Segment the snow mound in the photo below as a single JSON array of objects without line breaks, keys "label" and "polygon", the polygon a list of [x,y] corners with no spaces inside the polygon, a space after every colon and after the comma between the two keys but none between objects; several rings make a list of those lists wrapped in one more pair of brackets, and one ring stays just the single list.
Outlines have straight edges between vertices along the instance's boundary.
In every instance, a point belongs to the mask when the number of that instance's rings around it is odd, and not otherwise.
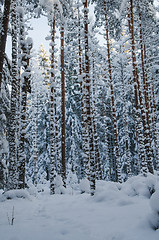
[{"label": "snow mound", "polygon": [[111,201],[115,199],[118,199],[120,194],[120,189],[117,183],[112,182],[98,181],[97,183],[97,187],[95,192],[94,199],[96,202]]},{"label": "snow mound", "polygon": [[159,229],[159,190],[157,190],[152,196],[150,200],[150,205],[152,209],[152,214],[150,216],[150,221],[151,227],[155,230]]},{"label": "snow mound", "polygon": [[55,193],[58,194],[65,194],[66,190],[65,192],[65,187],[63,185],[63,181],[61,176],[59,175],[58,174],[55,178],[54,182],[55,186]]},{"label": "snow mound", "polygon": [[27,190],[10,190],[6,192],[3,194],[3,200],[4,198],[7,199],[11,199],[20,198],[29,199],[30,201],[30,196]]},{"label": "snow mound", "polygon": [[80,182],[79,186],[81,193],[90,193],[90,184],[88,179],[82,179]]},{"label": "snow mound", "polygon": [[159,190],[157,190],[152,196],[150,200],[150,204],[152,209],[154,212],[158,212],[159,214]]},{"label": "snow mound", "polygon": [[148,174],[147,177],[145,177],[141,175],[136,176],[131,178],[126,181],[128,182],[123,183],[122,186],[122,190],[129,196],[143,196],[147,198],[150,198],[153,193],[159,188],[157,181],[157,177],[151,174]]},{"label": "snow mound", "polygon": [[151,174],[148,174],[147,178],[141,175],[133,177],[127,180],[127,182],[120,184],[115,182],[97,181],[95,194],[93,199],[97,202],[116,201],[119,206],[123,206],[130,205],[134,202],[128,198],[130,197],[141,196],[150,199],[151,195],[156,191],[158,190],[159,192],[158,177]]}]

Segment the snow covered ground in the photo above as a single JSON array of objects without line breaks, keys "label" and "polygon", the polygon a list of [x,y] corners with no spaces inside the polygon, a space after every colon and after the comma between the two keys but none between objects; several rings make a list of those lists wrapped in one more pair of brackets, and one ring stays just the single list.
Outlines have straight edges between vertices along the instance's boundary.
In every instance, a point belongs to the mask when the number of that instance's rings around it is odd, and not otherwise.
[{"label": "snow covered ground", "polygon": [[[130,180],[122,184],[100,181],[97,184],[96,194],[92,197],[87,193],[80,194],[80,191],[77,185],[72,188],[68,188],[65,194],[56,194],[50,197],[48,188],[46,185],[43,192],[37,193],[33,187],[31,189],[22,191],[21,190],[8,193],[5,195],[0,193],[0,240],[159,240],[159,230],[154,230],[152,226],[159,224],[159,183],[157,177],[151,175],[146,178],[140,176],[131,178]],[[11,225],[12,214],[14,218],[13,225]],[[150,197],[154,189],[155,193]],[[13,199],[6,200],[8,197]],[[22,196],[26,198],[18,198]]]}]

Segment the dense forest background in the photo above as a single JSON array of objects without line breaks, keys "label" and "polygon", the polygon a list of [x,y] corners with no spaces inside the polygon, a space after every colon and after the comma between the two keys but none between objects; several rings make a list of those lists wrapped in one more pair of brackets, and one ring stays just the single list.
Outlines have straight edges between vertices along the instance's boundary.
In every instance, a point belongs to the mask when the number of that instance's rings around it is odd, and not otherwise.
[{"label": "dense forest background", "polygon": [[[96,186],[96,180],[106,180],[120,183],[135,175],[141,174],[145,176],[149,173],[154,174],[159,174],[158,132],[159,92],[159,22],[158,13],[159,9],[156,1],[150,0],[65,0],[30,0],[26,1],[20,0],[2,0],[0,11],[0,188],[6,190],[26,188],[30,182],[36,185],[50,180],[50,193],[54,194],[58,185],[66,187],[68,183],[84,180],[89,181],[92,196]],[[28,33],[30,26],[28,22],[33,18],[38,18],[42,16],[47,17],[50,30],[47,39],[50,43],[50,50],[48,55],[42,44],[37,55],[33,54],[33,42]],[[7,34],[12,37],[12,56],[10,60],[5,53]],[[89,17],[89,7],[94,9],[94,22]],[[101,34],[106,44],[101,46],[98,39]],[[39,31],[43,31],[39,25]]]}]

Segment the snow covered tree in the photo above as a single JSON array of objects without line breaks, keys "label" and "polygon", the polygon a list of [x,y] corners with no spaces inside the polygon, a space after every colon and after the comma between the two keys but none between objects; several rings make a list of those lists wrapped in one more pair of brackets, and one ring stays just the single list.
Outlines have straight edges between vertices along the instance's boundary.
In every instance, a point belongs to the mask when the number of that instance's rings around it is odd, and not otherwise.
[{"label": "snow covered tree", "polygon": [[7,36],[8,26],[9,20],[10,8],[11,4],[11,0],[5,0],[4,5],[4,10],[2,19],[0,35],[0,40],[1,44],[0,49],[0,93],[1,93],[2,77],[3,67],[5,51]]},{"label": "snow covered tree", "polygon": [[17,107],[17,95],[18,81],[17,74],[18,76],[17,59],[17,14],[16,9],[17,5],[17,1],[11,1],[11,9],[12,29],[12,81],[11,100],[11,106],[10,123],[9,142],[9,148],[10,146],[9,153],[9,170],[8,185],[8,189],[16,189],[17,187],[18,182],[17,169],[17,136],[16,132],[17,128],[16,129]]}]

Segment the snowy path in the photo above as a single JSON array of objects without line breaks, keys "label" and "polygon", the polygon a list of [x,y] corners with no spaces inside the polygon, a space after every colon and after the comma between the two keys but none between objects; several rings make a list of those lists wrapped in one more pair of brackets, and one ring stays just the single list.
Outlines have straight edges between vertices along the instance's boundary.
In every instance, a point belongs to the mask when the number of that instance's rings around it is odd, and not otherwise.
[{"label": "snowy path", "polygon": [[[67,195],[69,194],[49,196],[48,194],[39,194],[36,198],[31,196],[31,199],[18,199],[8,200],[4,202],[0,202],[0,240],[159,240],[159,231],[155,231],[150,228],[149,221],[149,215],[151,211],[149,199],[142,196],[129,196],[120,191],[114,191],[108,187],[107,192],[99,192],[96,196],[92,197],[87,194]],[[9,225],[7,213],[10,219],[11,217],[13,205],[15,209],[15,218],[13,226]]]}]

